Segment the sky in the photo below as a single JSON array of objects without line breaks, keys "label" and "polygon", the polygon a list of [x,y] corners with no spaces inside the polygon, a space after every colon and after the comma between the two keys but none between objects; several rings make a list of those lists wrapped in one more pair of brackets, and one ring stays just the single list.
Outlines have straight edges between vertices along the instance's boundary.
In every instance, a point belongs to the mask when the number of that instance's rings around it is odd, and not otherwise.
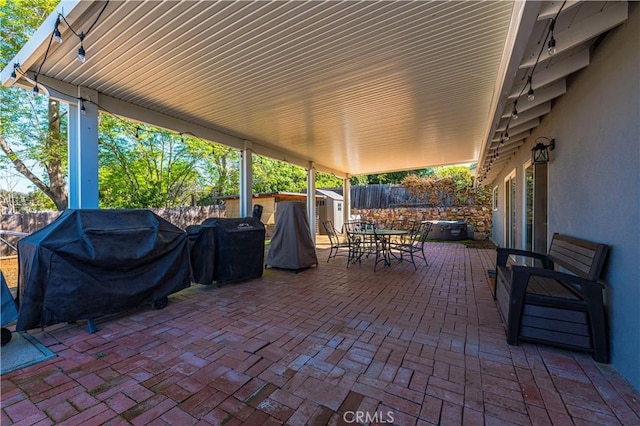
[{"label": "sky", "polygon": [[[29,193],[33,191],[35,187],[31,182],[21,174],[12,168],[11,170],[0,170],[0,189],[5,190],[9,190],[24,193]],[[0,153],[0,155],[5,155],[4,153]]]}]

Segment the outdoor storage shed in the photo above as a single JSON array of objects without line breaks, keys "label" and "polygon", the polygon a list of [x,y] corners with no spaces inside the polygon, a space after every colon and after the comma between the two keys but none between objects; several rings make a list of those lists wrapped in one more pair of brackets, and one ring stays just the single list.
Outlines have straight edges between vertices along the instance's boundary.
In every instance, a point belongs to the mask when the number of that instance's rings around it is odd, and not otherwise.
[{"label": "outdoor storage shed", "polygon": [[256,218],[252,217],[244,218],[209,218],[202,223],[202,227],[213,227],[215,231],[215,251],[213,271],[214,281],[221,283],[259,277],[263,275],[264,259],[265,229],[263,224]]},{"label": "outdoor storage shed", "polygon": [[281,202],[278,207],[274,232],[270,245],[267,261],[268,266],[285,269],[291,269],[296,270],[309,267],[318,264],[314,243],[309,232],[309,228],[305,204],[298,202]]},{"label": "outdoor storage shed", "polygon": [[[344,203],[343,196],[333,191],[327,190],[323,190],[317,189],[317,193],[326,197],[325,199],[317,201],[318,211],[318,223],[322,223],[326,221],[331,221],[334,226],[334,228],[340,232],[343,228],[344,221],[343,217]],[[319,227],[318,233],[325,235],[327,231],[324,227]]]},{"label": "outdoor storage shed", "polygon": [[168,295],[190,286],[191,278],[187,238],[185,232],[148,210],[70,210],[62,213],[54,222],[18,242],[19,263],[19,315],[16,329],[20,331],[55,323],[96,318],[148,303],[164,305]]}]

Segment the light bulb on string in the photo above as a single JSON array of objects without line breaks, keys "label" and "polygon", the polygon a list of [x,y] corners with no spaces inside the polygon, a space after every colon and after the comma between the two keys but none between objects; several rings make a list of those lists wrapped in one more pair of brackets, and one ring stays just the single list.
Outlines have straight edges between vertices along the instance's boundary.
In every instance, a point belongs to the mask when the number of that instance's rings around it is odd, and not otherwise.
[{"label": "light bulb on string", "polygon": [[78,50],[78,55],[77,55],[79,62],[84,63],[86,62],[86,57],[85,50],[83,46],[83,42],[85,35],[84,33],[80,33],[79,37],[80,41],[80,46]]},{"label": "light bulb on string", "polygon": [[556,41],[554,37],[555,19],[552,19],[550,25],[550,38],[548,42],[548,49],[547,49],[549,56],[554,55],[556,52]]},{"label": "light bulb on string", "polygon": [[82,99],[80,99],[81,105],[80,111],[81,115],[86,115],[86,109],[84,104],[84,100]]},{"label": "light bulb on string", "polygon": [[36,97],[39,95],[39,87],[38,89],[37,83],[36,83],[33,88],[32,93],[33,96]]},{"label": "light bulb on string", "polygon": [[78,50],[78,54],[77,57],[80,63],[85,63],[86,61],[85,51],[82,44]]},{"label": "light bulb on string", "polygon": [[10,75],[10,77],[12,81],[16,81],[17,79],[17,69],[20,65],[18,63],[14,63],[13,65],[13,69]]},{"label": "light bulb on string", "polygon": [[556,53],[556,42],[552,35],[552,37],[548,42],[548,53],[550,57]]},{"label": "light bulb on string", "polygon": [[529,89],[527,94],[527,98],[529,101],[533,101],[535,98],[534,91],[532,87],[532,77],[530,76],[528,77],[528,81]]},{"label": "light bulb on string", "polygon": [[515,121],[516,120],[518,119],[517,102],[517,98],[514,102],[514,103],[512,111],[512,117]]},{"label": "light bulb on string", "polygon": [[54,31],[53,35],[55,40],[58,44],[62,44],[63,40],[62,39],[61,34],[59,30],[60,18],[57,18],[55,25]]}]

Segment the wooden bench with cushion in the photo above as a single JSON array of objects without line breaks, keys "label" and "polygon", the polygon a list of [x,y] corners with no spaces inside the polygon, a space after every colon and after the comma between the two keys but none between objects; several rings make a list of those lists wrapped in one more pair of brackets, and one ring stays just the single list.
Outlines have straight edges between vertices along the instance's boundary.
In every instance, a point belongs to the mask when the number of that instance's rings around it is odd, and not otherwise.
[{"label": "wooden bench with cushion", "polygon": [[[547,255],[522,250],[502,248],[497,248],[496,282],[494,298],[497,302],[505,324],[508,344],[517,345],[522,340],[550,344],[560,347],[590,352],[596,361],[607,363],[609,358],[603,299],[603,286],[599,279],[608,249],[606,245],[591,242],[555,233]],[[533,260],[537,266],[518,265],[517,257]]]}]

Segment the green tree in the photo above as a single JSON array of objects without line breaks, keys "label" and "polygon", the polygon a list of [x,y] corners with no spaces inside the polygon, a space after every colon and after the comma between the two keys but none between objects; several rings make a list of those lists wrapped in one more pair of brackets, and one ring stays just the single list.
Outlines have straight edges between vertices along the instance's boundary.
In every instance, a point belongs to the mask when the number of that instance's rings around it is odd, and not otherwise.
[{"label": "green tree", "polygon": [[198,189],[198,176],[197,165],[205,148],[206,142],[186,135],[178,135],[143,124],[133,125],[126,121],[108,114],[101,114],[99,128],[99,173],[100,203],[101,207],[122,208],[172,207],[191,204],[192,195],[196,194]]},{"label": "green tree", "polygon": [[316,173],[316,188],[342,188],[342,179],[336,177],[332,175],[320,172]]},{"label": "green tree", "polygon": [[260,156],[254,156],[253,161],[253,193],[266,193],[279,191],[292,192],[306,192],[306,170],[298,166]]},{"label": "green tree", "polygon": [[[28,92],[22,89],[0,87],[0,148],[7,156],[0,161],[11,162],[17,171],[26,177],[39,189],[53,201],[57,209],[62,210],[68,206],[68,197],[65,182],[67,151],[65,114],[58,101],[41,97],[31,98]],[[44,19],[58,4],[58,0],[0,0],[0,26],[3,32],[3,36],[0,42],[0,66],[5,67]]]},{"label": "green tree", "polygon": [[198,184],[199,192],[197,202],[198,205],[210,205],[215,203],[215,197],[227,195],[235,195],[239,193],[239,178],[240,154],[238,150],[228,147],[211,143],[206,143],[193,148],[198,150],[198,156],[202,159],[197,163],[198,175]]}]

